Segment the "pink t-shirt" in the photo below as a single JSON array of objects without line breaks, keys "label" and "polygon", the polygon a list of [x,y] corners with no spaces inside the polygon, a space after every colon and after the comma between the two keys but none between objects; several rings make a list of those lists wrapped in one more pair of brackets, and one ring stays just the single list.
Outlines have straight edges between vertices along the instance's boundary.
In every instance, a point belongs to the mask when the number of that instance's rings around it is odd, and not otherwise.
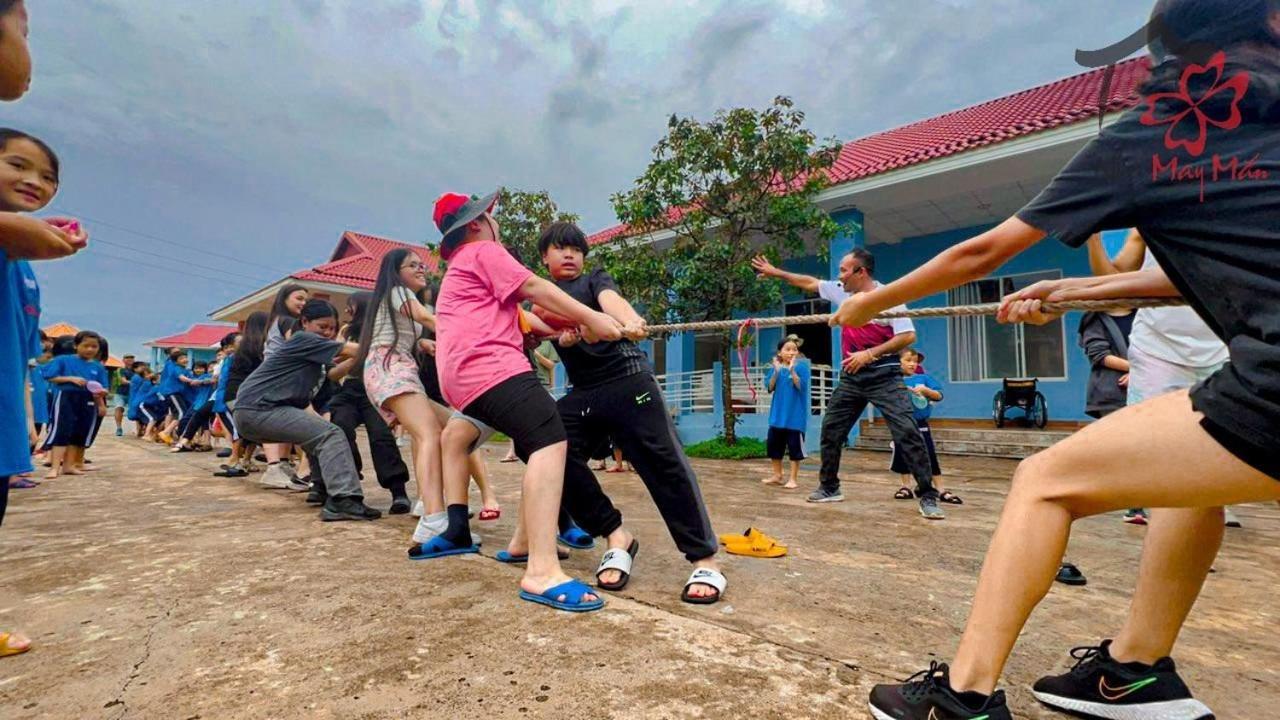
[{"label": "pink t-shirt", "polygon": [[514,259],[502,245],[490,240],[461,245],[452,255],[437,299],[437,366],[443,396],[454,407],[462,411],[484,392],[513,377],[533,370],[524,352],[518,317],[519,302],[518,289],[533,273]]}]

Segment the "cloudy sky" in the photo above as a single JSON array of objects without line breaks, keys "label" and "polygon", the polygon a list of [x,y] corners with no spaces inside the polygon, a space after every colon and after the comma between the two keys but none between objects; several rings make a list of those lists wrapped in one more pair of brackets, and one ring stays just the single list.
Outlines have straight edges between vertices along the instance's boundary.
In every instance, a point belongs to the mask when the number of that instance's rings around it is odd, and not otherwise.
[{"label": "cloudy sky", "polygon": [[766,104],[779,93],[793,96],[819,136],[851,139],[1075,73],[1074,49],[1106,46],[1141,27],[1150,2],[1106,0],[558,0],[35,0],[29,3],[37,77],[23,101],[0,107],[0,121],[46,139],[62,155],[62,189],[52,208],[84,218],[92,233],[90,250],[73,259],[40,265],[47,321],[64,320],[106,333],[116,354],[204,319],[208,311],[295,270],[324,261],[345,228],[416,242],[438,239],[430,220],[430,204],[442,191],[486,192],[498,186],[549,190],[561,206],[580,214],[588,232],[613,224],[608,198],[639,174],[670,113],[707,117],[720,107]]}]

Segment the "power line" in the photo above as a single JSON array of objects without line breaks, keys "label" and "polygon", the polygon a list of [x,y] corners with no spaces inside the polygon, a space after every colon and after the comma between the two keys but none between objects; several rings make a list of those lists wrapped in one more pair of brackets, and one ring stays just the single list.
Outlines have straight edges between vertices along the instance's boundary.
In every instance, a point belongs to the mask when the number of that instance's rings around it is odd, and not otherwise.
[{"label": "power line", "polygon": [[[239,263],[244,263],[244,258],[218,253],[195,245],[183,243],[174,240],[143,232],[79,213],[63,206],[50,205],[50,209],[98,225],[110,228],[133,235],[169,245],[187,248],[204,254]],[[290,275],[293,271],[283,271],[271,268],[266,268],[284,275]]]},{"label": "power line", "polygon": [[[164,266],[130,258],[126,258],[98,251],[94,251],[89,257],[100,257],[129,263],[134,265],[161,270],[172,273],[179,270],[173,267]],[[202,278],[208,281],[230,285],[235,285],[249,289],[255,290],[262,289],[258,286],[252,285],[238,281],[216,278],[211,278],[198,275],[188,277]]]},{"label": "power line", "polygon": [[271,280],[265,280],[240,273],[210,266],[203,265],[186,260],[167,256],[149,251],[142,251],[132,246],[100,238],[96,238],[91,241],[95,244],[104,244],[128,250],[142,252],[148,257],[176,263],[186,268],[195,268],[207,271],[220,273],[237,278],[268,284],[275,281]]}]

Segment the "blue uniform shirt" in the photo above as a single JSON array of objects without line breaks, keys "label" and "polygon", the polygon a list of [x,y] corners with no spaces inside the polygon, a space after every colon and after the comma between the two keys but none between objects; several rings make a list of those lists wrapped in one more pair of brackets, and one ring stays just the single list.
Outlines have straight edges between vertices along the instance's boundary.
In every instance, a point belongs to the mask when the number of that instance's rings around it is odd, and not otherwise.
[{"label": "blue uniform shirt", "polygon": [[132,379],[129,392],[127,412],[131,419],[136,418],[140,407],[146,400],[149,395],[154,395],[155,384],[139,376],[135,375]]},{"label": "blue uniform shirt", "polygon": [[[63,355],[54,358],[41,367],[41,372],[46,379],[51,379],[57,377],[78,377],[83,378],[87,381],[97,381],[105,390],[109,381],[104,367],[96,360],[85,360],[76,355]],[[59,390],[85,390],[74,383],[59,383],[54,386]]]},{"label": "blue uniform shirt", "polygon": [[[800,381],[800,388],[796,387],[792,379],[792,371],[785,366],[776,371],[777,379],[769,415],[769,426],[779,428],[802,431],[806,429],[810,412],[810,392],[811,372],[809,360],[801,358],[797,360],[794,369],[795,375]],[[771,365],[765,376],[765,385],[767,389],[776,372]]]},{"label": "blue uniform shirt", "polygon": [[178,364],[172,360],[167,360],[162,371],[158,387],[159,394],[164,396],[175,395],[184,395],[187,385],[177,378],[182,377],[192,377],[189,369]]},{"label": "blue uniform shirt", "polygon": [[18,419],[23,421],[0,423],[0,479],[32,470],[26,427],[26,396],[28,361],[40,354],[38,326],[39,314],[39,286],[27,262],[10,258],[0,250],[0,417]]},{"label": "blue uniform shirt", "polygon": [[187,385],[187,391],[191,404],[192,408],[199,408],[209,400],[213,393],[214,389],[213,378],[207,374],[203,375],[191,375],[195,379],[200,383],[195,385]]},{"label": "blue uniform shirt", "polygon": [[223,360],[219,372],[218,381],[213,394],[213,398],[214,404],[213,409],[215,413],[223,413],[228,412],[225,398],[230,376],[230,367],[235,355],[228,354]]},{"label": "blue uniform shirt", "polygon": [[[911,392],[913,407],[913,416],[916,421],[924,421],[930,418],[934,402],[928,400],[922,396]],[[909,388],[923,386],[942,394],[942,386],[930,376],[926,374],[916,374],[904,378],[904,384]]]},{"label": "blue uniform shirt", "polygon": [[41,365],[32,364],[29,369],[29,381],[31,389],[31,397],[34,422],[44,424],[49,423],[49,397],[50,389],[47,381],[41,371]]}]

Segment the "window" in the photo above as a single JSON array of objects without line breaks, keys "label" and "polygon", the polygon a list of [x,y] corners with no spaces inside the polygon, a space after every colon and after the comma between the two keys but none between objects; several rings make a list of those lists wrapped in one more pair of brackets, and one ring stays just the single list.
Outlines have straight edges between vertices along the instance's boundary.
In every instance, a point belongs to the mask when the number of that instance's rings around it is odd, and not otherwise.
[{"label": "window", "polygon": [[[724,335],[720,332],[696,333],[694,340],[694,371],[712,370],[714,363],[721,360],[720,353]],[[759,343],[755,342],[747,350],[747,361],[750,366],[759,363]],[[735,365],[740,361],[736,345],[736,336],[729,341],[730,353],[730,364]]]},{"label": "window", "polygon": [[656,375],[662,375],[666,373],[666,340],[661,338],[651,340],[651,345],[650,358]]},{"label": "window", "polygon": [[[803,325],[787,325],[783,334],[795,334],[804,340],[802,350],[812,363],[820,365],[829,365],[832,361],[832,331],[826,324],[807,324]],[[788,317],[827,313],[831,312],[830,303],[821,299],[785,303],[784,314]],[[772,348],[766,350],[771,352]]]},{"label": "window", "polygon": [[[1066,375],[1064,326],[1061,319],[1042,326],[998,324],[992,316],[954,317],[948,320],[950,379],[954,382],[971,382],[1003,379],[1007,377],[1034,377],[1044,379],[1064,379]],[[952,306],[998,302],[1005,295],[1040,281],[1061,278],[1061,271],[1054,270],[983,279],[948,292],[948,304]]]}]

